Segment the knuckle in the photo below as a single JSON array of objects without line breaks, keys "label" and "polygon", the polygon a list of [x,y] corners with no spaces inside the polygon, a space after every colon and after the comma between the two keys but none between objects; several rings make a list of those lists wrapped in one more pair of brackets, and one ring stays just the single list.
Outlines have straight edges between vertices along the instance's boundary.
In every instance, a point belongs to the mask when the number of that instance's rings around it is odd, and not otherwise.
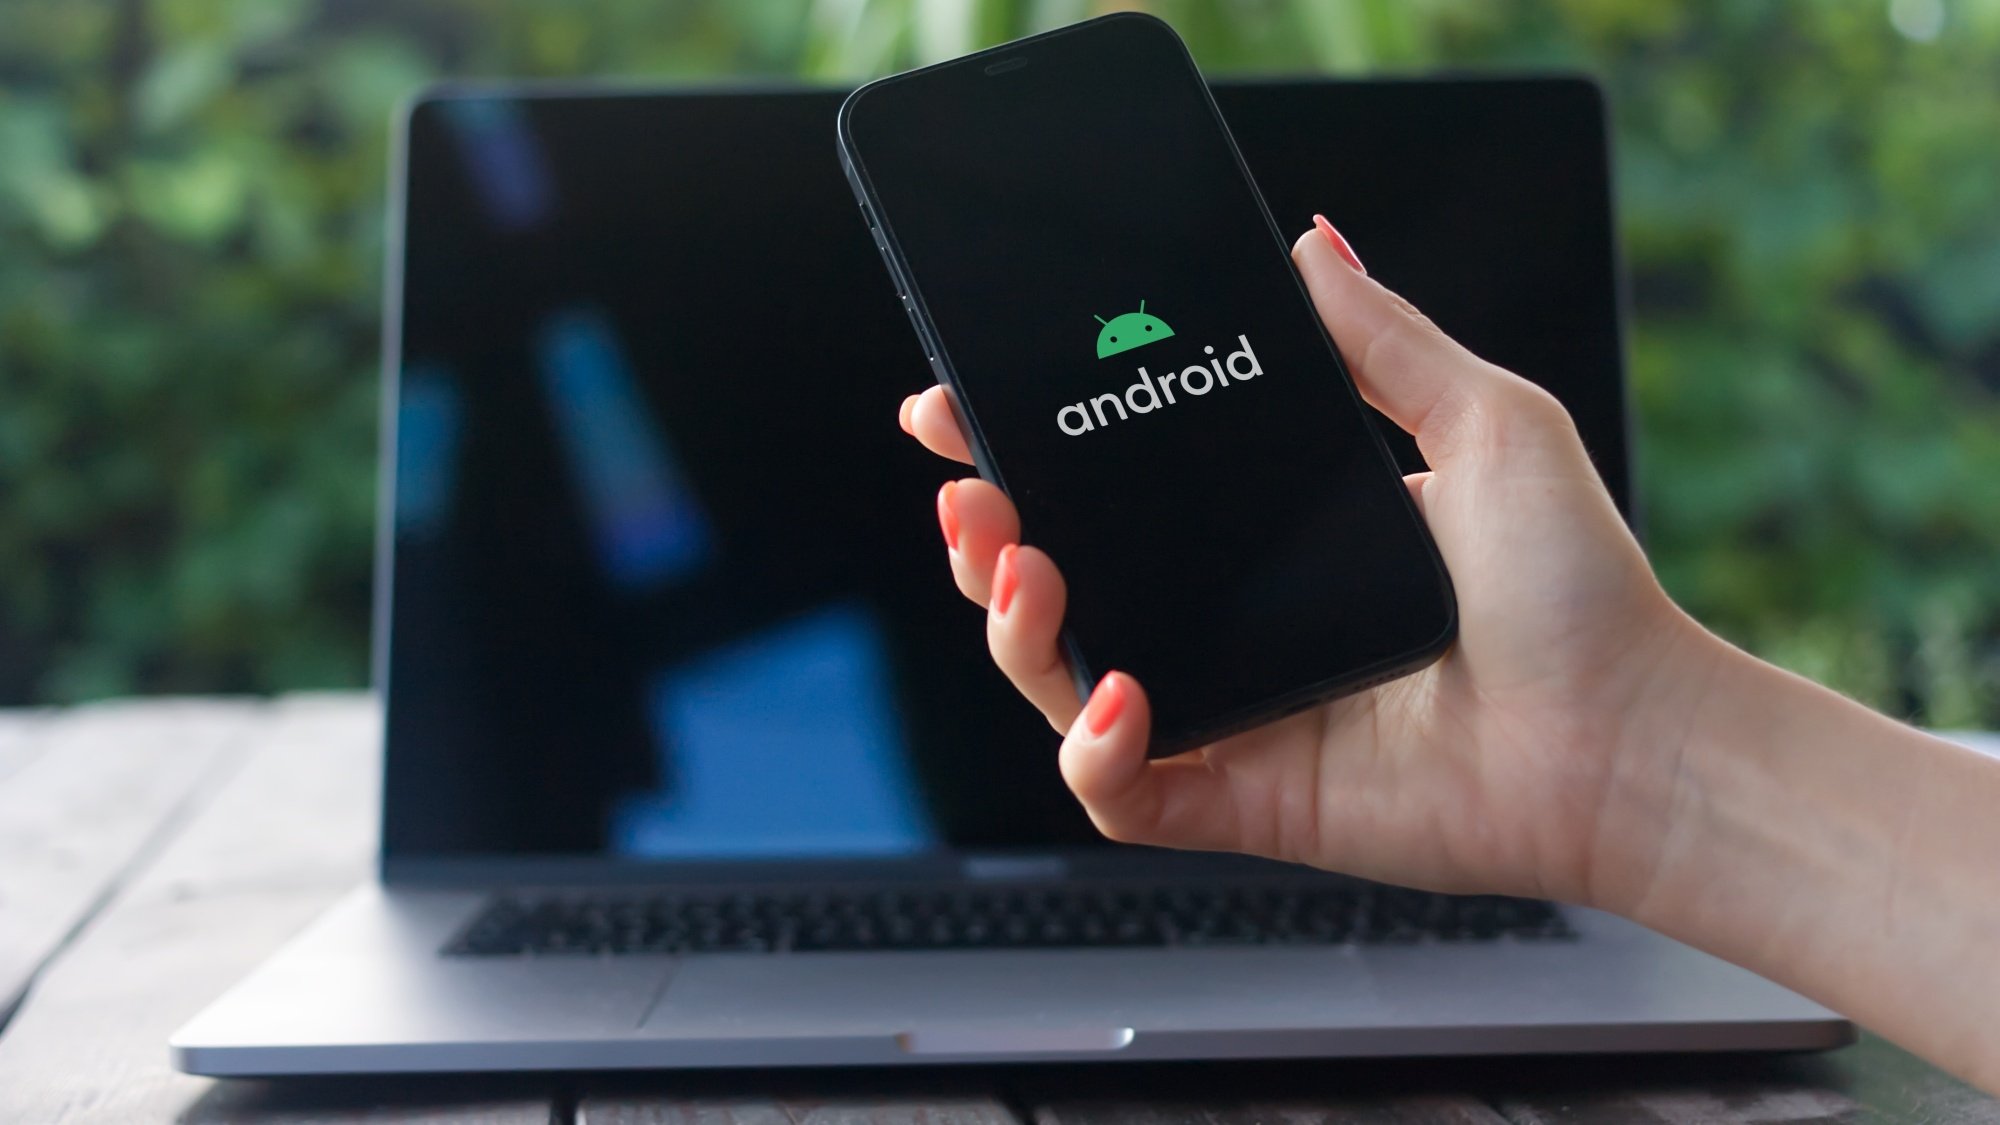
[{"label": "knuckle", "polygon": [[993,662],[1013,683],[1017,690],[1021,690],[1020,678],[1017,674],[1019,661],[1013,645],[1004,631],[1004,627],[989,614],[986,628],[987,646]]},{"label": "knuckle", "polygon": [[1442,346],[1456,349],[1457,345],[1434,321],[1401,296],[1392,292],[1390,296],[1393,304],[1403,315],[1394,322],[1397,331],[1405,337],[1405,342],[1408,346],[1431,348]]},{"label": "knuckle", "polygon": [[1455,390],[1449,404],[1433,413],[1432,447],[1442,459],[1463,452],[1547,445],[1552,437],[1575,433],[1573,420],[1558,400],[1546,390],[1503,369],[1478,361],[1488,367],[1490,376]]},{"label": "knuckle", "polygon": [[1393,305],[1402,311],[1411,322],[1428,327],[1435,331],[1435,325],[1430,319],[1399,293],[1390,290],[1388,295]]},{"label": "knuckle", "polygon": [[1141,834],[1133,831],[1129,823],[1094,810],[1090,810],[1091,819],[1101,835],[1113,842],[1133,844],[1144,842]]},{"label": "knuckle", "polygon": [[1398,295],[1391,293],[1390,297],[1399,314],[1388,318],[1388,323],[1369,340],[1361,355],[1361,366],[1366,369],[1389,372],[1435,362],[1442,356],[1460,349],[1435,323]]},{"label": "knuckle", "polygon": [[1549,435],[1575,431],[1573,420],[1555,396],[1542,387],[1519,377],[1503,372],[1504,378],[1495,381],[1489,408],[1481,412],[1493,440],[1503,446],[1528,441],[1545,440]]},{"label": "knuckle", "polygon": [[987,592],[982,585],[974,581],[974,577],[961,569],[954,567],[954,576],[958,589],[965,598],[983,608],[987,600]]}]

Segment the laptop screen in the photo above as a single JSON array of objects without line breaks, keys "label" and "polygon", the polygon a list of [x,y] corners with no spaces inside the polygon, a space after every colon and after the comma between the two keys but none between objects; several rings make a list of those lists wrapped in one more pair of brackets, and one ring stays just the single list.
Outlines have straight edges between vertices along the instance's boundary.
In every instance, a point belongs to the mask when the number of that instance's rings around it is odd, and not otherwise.
[{"label": "laptop screen", "polygon": [[[1057,737],[989,663],[980,613],[953,588],[932,511],[937,485],[961,471],[920,450],[894,423],[897,404],[932,378],[838,167],[832,132],[839,92],[612,94],[438,93],[413,108],[406,139],[387,600],[381,641],[388,712],[384,848],[387,858],[610,856],[658,861],[895,857],[1086,846],[1097,840],[1056,771]],[[1583,81],[1532,80],[1219,84],[1217,98],[1283,230],[1306,230],[1315,210],[1334,216],[1376,274],[1480,354],[1545,384],[1569,406],[1621,505],[1628,491],[1615,269],[1601,102]],[[1408,467],[1421,467],[1411,444],[1391,437]]]}]

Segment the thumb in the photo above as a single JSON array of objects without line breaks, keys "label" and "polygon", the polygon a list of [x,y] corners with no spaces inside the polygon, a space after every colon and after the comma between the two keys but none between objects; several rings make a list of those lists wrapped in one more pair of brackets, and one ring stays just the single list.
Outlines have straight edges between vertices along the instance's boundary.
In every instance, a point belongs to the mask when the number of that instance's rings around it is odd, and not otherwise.
[{"label": "thumb", "polygon": [[1318,229],[1301,235],[1291,253],[1326,328],[1338,346],[1364,398],[1415,438],[1427,462],[1438,468],[1449,460],[1457,429],[1495,396],[1522,389],[1533,390],[1532,385],[1474,356],[1403,299],[1369,277],[1342,238],[1322,216],[1315,216]]}]

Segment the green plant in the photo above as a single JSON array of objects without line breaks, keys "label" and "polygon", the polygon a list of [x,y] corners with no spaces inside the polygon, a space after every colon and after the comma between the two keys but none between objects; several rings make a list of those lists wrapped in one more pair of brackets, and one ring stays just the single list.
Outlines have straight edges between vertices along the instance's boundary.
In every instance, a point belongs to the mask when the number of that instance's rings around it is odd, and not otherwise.
[{"label": "green plant", "polygon": [[[851,80],[1092,14],[1084,0],[643,0],[502,5],[464,0],[12,0],[0,30],[0,703],[161,691],[260,691],[364,682],[372,506],[381,221],[389,111],[398,97],[433,77],[785,75]],[[1892,710],[1944,725],[2000,724],[2000,276],[2000,145],[2000,6],[1927,2],[1631,4],[1625,0],[1159,0],[1209,70],[1336,71],[1441,67],[1579,67],[1604,79],[1616,111],[1623,232],[1634,282],[1633,360],[1653,554],[1670,588],[1701,617],[1752,648]]]}]

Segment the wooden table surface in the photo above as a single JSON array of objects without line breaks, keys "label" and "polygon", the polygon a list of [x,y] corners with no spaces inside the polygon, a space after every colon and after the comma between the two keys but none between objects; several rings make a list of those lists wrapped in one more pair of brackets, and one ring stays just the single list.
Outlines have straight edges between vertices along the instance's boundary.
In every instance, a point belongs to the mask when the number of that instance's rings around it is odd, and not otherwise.
[{"label": "wooden table surface", "polygon": [[1374,1061],[1334,1063],[1067,1066],[968,1069],[459,1076],[223,1082],[178,1074],[168,1066],[167,1035],[369,873],[379,772],[374,702],[359,694],[286,697],[279,700],[131,700],[60,711],[0,711],[0,1122],[615,1122],[687,1125],[1026,1125],[1313,1125],[1336,1122],[1427,1123],[2000,1121],[2000,1104],[1878,1039],[1824,1055]]}]

